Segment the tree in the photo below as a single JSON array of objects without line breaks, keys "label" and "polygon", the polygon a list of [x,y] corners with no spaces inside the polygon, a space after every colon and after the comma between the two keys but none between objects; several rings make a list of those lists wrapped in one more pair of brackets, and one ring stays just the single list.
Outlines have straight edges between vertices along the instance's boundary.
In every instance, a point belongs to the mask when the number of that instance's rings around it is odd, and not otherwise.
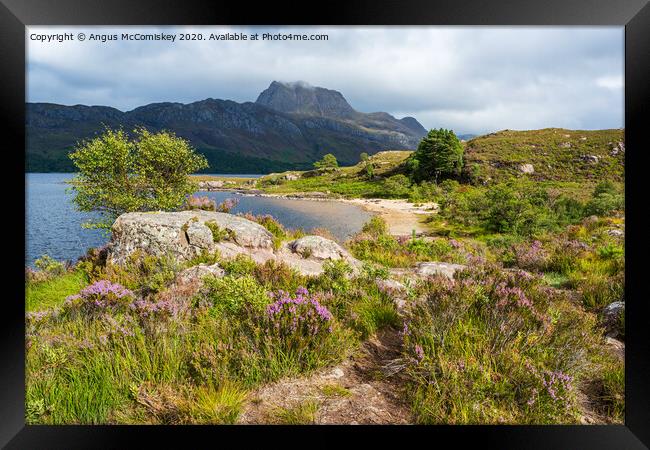
[{"label": "tree", "polygon": [[368,153],[364,152],[363,151],[360,155],[360,162],[366,163],[368,161],[369,157]]},{"label": "tree", "polygon": [[85,224],[86,227],[108,229],[119,215],[127,212],[161,210],[175,210],[183,204],[187,196],[196,190],[196,185],[189,179],[188,175],[208,166],[206,159],[201,155],[197,154],[187,141],[165,131],[153,134],[142,128],[134,130],[134,139],[130,139],[124,131],[107,129],[103,134],[91,140],[80,143],[69,156],[78,170],[71,189],[74,194],[73,201],[79,211],[99,213],[99,219]]},{"label": "tree", "polygon": [[407,167],[416,182],[427,180],[438,180],[439,177],[453,177],[459,175],[463,164],[463,147],[453,131],[440,128],[437,130],[433,129],[421,140],[416,151],[412,154],[407,163]]},{"label": "tree", "polygon": [[331,153],[323,156],[321,160],[314,163],[313,165],[315,169],[323,170],[334,169],[338,167],[338,163],[336,157]]}]

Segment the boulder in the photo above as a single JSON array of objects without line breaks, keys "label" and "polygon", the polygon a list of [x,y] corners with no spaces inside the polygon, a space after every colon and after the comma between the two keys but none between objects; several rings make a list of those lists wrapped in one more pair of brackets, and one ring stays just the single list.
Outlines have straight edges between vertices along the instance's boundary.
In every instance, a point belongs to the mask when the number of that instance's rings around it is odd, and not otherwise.
[{"label": "boulder", "polygon": [[348,252],[335,242],[320,236],[312,235],[308,235],[287,243],[279,249],[276,256],[278,260],[284,262],[304,275],[318,275],[323,273],[323,264],[328,260],[343,260],[351,266],[353,274],[358,274],[362,265],[360,261],[351,256]]},{"label": "boulder", "polygon": [[[204,251],[212,252],[216,250],[232,253],[254,253],[268,257],[272,255],[273,235],[262,226],[245,218],[225,213],[198,210],[194,211],[168,212],[140,212],[122,214],[114,223],[112,229],[112,239],[109,250],[108,261],[121,265],[136,250],[155,256],[169,255],[179,260],[188,260]],[[220,228],[228,231],[230,236],[218,242],[214,241],[211,230],[205,222],[216,223]]]},{"label": "boulder", "polygon": [[534,167],[532,164],[522,164],[520,165],[519,166],[519,170],[523,173],[527,174],[531,174],[535,172]]},{"label": "boulder", "polygon": [[621,153],[625,152],[625,146],[623,142],[619,140],[612,148],[610,152],[610,156],[615,156]]},{"label": "boulder", "polygon": [[614,237],[623,237],[624,235],[624,231],[617,229],[610,229],[606,231],[608,235]]},{"label": "boulder", "polygon": [[199,181],[198,186],[199,190],[203,190],[207,191],[214,190],[221,188],[224,186],[224,181],[218,180],[212,180],[210,181]]},{"label": "boulder", "polygon": [[437,275],[443,275],[448,278],[453,279],[454,275],[457,271],[465,269],[467,266],[461,264],[457,264],[442,262],[421,262],[417,264],[416,274],[425,277]]},{"label": "boulder", "polygon": [[585,154],[587,155],[583,155],[580,157],[583,161],[588,162],[593,164],[597,164],[598,163],[600,159],[599,156],[595,155]]},{"label": "boulder", "polygon": [[617,301],[610,304],[603,309],[603,324],[606,330],[606,336],[614,338],[623,337],[625,334],[624,325],[625,305],[625,301]]},{"label": "boulder", "polygon": [[349,256],[348,252],[335,242],[320,236],[314,235],[308,235],[295,240],[289,243],[290,249],[295,253],[297,253],[306,258],[313,258],[322,260],[329,259],[336,260],[345,258]]},{"label": "boulder", "polygon": [[210,265],[203,263],[186,269],[177,274],[175,281],[178,283],[189,283],[197,281],[201,282],[204,277],[210,275],[217,277],[222,277],[225,275],[225,271],[217,264]]}]

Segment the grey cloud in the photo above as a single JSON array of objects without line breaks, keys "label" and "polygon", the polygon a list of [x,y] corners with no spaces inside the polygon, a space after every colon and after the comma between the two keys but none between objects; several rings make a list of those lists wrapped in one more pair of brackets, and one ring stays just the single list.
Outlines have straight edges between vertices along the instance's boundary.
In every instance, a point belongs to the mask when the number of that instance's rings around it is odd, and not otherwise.
[{"label": "grey cloud", "polygon": [[273,81],[304,81],[312,85],[339,90],[356,109],[367,112],[386,111],[398,116],[413,115],[427,128],[450,127],[460,133],[480,133],[505,128],[518,129],[551,127],[584,128],[614,128],[623,126],[623,29],[608,27],[533,27],[529,28],[459,27],[256,27],[234,28],[212,27],[177,28],[159,27],[30,27],[29,32],[55,32],[59,30],[90,33],[155,32],[240,32],[327,33],[330,40],[321,42],[274,41],[236,42],[75,42],[60,44],[43,44],[28,40],[28,101],[43,101],[66,104],[102,104],[126,110],[148,103],[165,101],[190,102],[210,97],[252,102]]}]

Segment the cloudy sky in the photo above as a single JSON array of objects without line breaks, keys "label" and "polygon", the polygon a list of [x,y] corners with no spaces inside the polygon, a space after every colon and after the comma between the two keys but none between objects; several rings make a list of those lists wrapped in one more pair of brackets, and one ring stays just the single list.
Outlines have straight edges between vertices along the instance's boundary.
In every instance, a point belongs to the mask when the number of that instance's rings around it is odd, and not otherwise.
[{"label": "cloudy sky", "polygon": [[[227,27],[29,27],[27,31],[27,101],[112,106],[124,111],[149,103],[166,101],[187,103],[208,98],[230,99],[239,102],[252,101],[273,81],[300,81],[340,91],[354,108],[363,112],[385,111],[399,117],[414,116],[427,128],[450,128],[459,133],[482,133],[504,129],[533,129],[551,127],[579,129],[623,128],[623,69],[624,33],[622,27],[311,27]],[[127,41],[90,41],[89,34],[156,33],[198,33],[204,34],[205,41]],[[262,33],[328,34],[328,41],[262,41]],[[260,33],[260,41],[209,41],[207,36],[226,32]],[[68,32],[74,34],[75,40],[60,43],[32,40],[29,36]],[[79,32],[88,36],[82,43],[77,38]]]}]

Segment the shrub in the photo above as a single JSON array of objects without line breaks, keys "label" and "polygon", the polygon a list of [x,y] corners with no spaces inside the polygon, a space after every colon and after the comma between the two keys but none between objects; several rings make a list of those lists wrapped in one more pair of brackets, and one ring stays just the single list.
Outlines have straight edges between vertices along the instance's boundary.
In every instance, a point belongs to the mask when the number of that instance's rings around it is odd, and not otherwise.
[{"label": "shrub", "polygon": [[312,283],[315,285],[324,290],[331,290],[335,292],[344,292],[348,290],[350,286],[350,281],[348,277],[352,272],[352,269],[348,263],[342,259],[336,260],[327,259],[323,264],[324,272]]},{"label": "shrub", "polygon": [[222,229],[216,221],[206,221],[205,224],[212,232],[213,242],[218,243],[224,240],[233,240],[235,237],[235,232],[230,229]]},{"label": "shrub", "polygon": [[373,236],[378,236],[386,234],[388,230],[387,224],[385,220],[379,216],[373,216],[368,222],[364,224],[361,231],[364,233],[367,233]]},{"label": "shrub", "polygon": [[175,277],[177,273],[181,270],[182,266],[174,257],[169,255],[157,256],[144,254],[140,251],[136,251],[130,255],[123,265],[110,264],[101,272],[105,278],[115,283],[119,283],[143,296],[154,294],[165,288]]},{"label": "shrub", "polygon": [[485,205],[480,205],[481,209],[478,214],[486,229],[500,233],[509,233],[529,235],[539,230],[548,223],[548,213],[545,207],[548,201],[548,195],[544,189],[530,183],[523,183],[510,182],[497,184],[488,188],[485,194]]},{"label": "shrub", "polygon": [[293,291],[306,284],[306,278],[293,268],[284,262],[271,259],[262,264],[256,266],[253,273],[257,280],[263,285],[270,289],[279,289],[287,291]]},{"label": "shrub", "polygon": [[549,258],[546,265],[547,270],[563,274],[569,274],[576,266],[588,250],[588,246],[580,241],[573,239],[567,239],[566,237],[562,237],[551,242],[551,249]]},{"label": "shrub", "polygon": [[86,315],[91,315],[104,312],[126,311],[134,298],[134,293],[118,283],[112,283],[106,280],[100,280],[82,289],[79,293],[67,297],[63,307],[66,312],[80,312]]},{"label": "shrub", "polygon": [[580,201],[572,197],[562,195],[553,202],[552,208],[558,222],[562,224],[571,224],[579,222],[585,216],[585,205]]},{"label": "shrub", "polygon": [[611,277],[604,274],[587,272],[580,274],[572,274],[570,279],[573,286],[577,288],[581,293],[583,304],[587,307],[599,310],[611,303],[615,301],[620,301],[624,295],[624,278],[621,274],[615,277]]},{"label": "shrub", "polygon": [[217,212],[230,213],[232,209],[236,207],[240,201],[236,198],[229,198],[227,199],[226,199],[218,205],[217,205],[215,209]]},{"label": "shrub", "polygon": [[189,210],[197,210],[216,211],[217,207],[215,201],[205,196],[202,197],[193,195],[188,197],[184,206],[184,209]]},{"label": "shrub", "polygon": [[591,198],[585,208],[587,214],[590,214],[603,216],[624,208],[624,198],[622,194],[618,192],[612,182],[608,181],[602,181],[595,188]]},{"label": "shrub", "polygon": [[525,243],[514,246],[515,264],[522,269],[540,272],[544,271],[547,268],[549,260],[549,254],[544,248],[541,242],[535,239],[530,245]]},{"label": "shrub", "polygon": [[65,265],[61,262],[55,260],[48,255],[44,255],[35,261],[34,264],[36,268],[44,272],[48,277],[52,277],[62,275],[66,270]]},{"label": "shrub", "polygon": [[265,288],[257,282],[255,278],[250,275],[245,275],[238,277],[230,275],[220,278],[212,277],[207,277],[205,281],[205,286],[207,291],[206,296],[216,312],[225,312],[231,314],[240,314],[243,310],[252,311],[262,311],[269,302],[269,297]]},{"label": "shrub", "polygon": [[250,275],[253,274],[257,266],[255,262],[250,256],[243,254],[238,254],[233,258],[221,261],[220,264],[221,266],[229,275],[236,276]]},{"label": "shrub", "polygon": [[409,193],[410,181],[405,175],[399,174],[384,179],[383,183],[383,187],[388,196],[393,197],[403,197]]},{"label": "shrub", "polygon": [[403,335],[405,354],[409,361],[408,373],[413,383],[410,392],[417,420],[422,423],[576,423],[579,419],[576,380],[587,375],[593,368],[590,354],[600,347],[600,334],[593,317],[578,310],[561,294],[543,285],[540,278],[520,272],[502,272],[494,266],[478,266],[456,273],[455,281],[435,276],[419,288],[424,296],[408,314]]},{"label": "shrub", "polygon": [[116,217],[125,212],[161,210],[173,210],[180,207],[188,195],[195,191],[196,185],[189,179],[188,175],[206,167],[208,161],[201,155],[197,154],[188,142],[167,131],[152,134],[142,127],[133,131],[135,139],[131,140],[124,131],[107,129],[102,135],[78,145],[70,156],[78,171],[71,189],[75,194],[73,201],[80,211],[89,212],[97,212],[101,218],[93,222],[89,222],[86,226],[109,229]]},{"label": "shrub", "polygon": [[273,294],[275,301],[267,306],[266,313],[266,330],[268,335],[280,341],[287,350],[297,353],[301,353],[314,346],[319,344],[320,337],[332,333],[333,316],[327,308],[321,305],[315,296],[310,296],[308,290],[300,287],[293,296],[281,290]]}]

